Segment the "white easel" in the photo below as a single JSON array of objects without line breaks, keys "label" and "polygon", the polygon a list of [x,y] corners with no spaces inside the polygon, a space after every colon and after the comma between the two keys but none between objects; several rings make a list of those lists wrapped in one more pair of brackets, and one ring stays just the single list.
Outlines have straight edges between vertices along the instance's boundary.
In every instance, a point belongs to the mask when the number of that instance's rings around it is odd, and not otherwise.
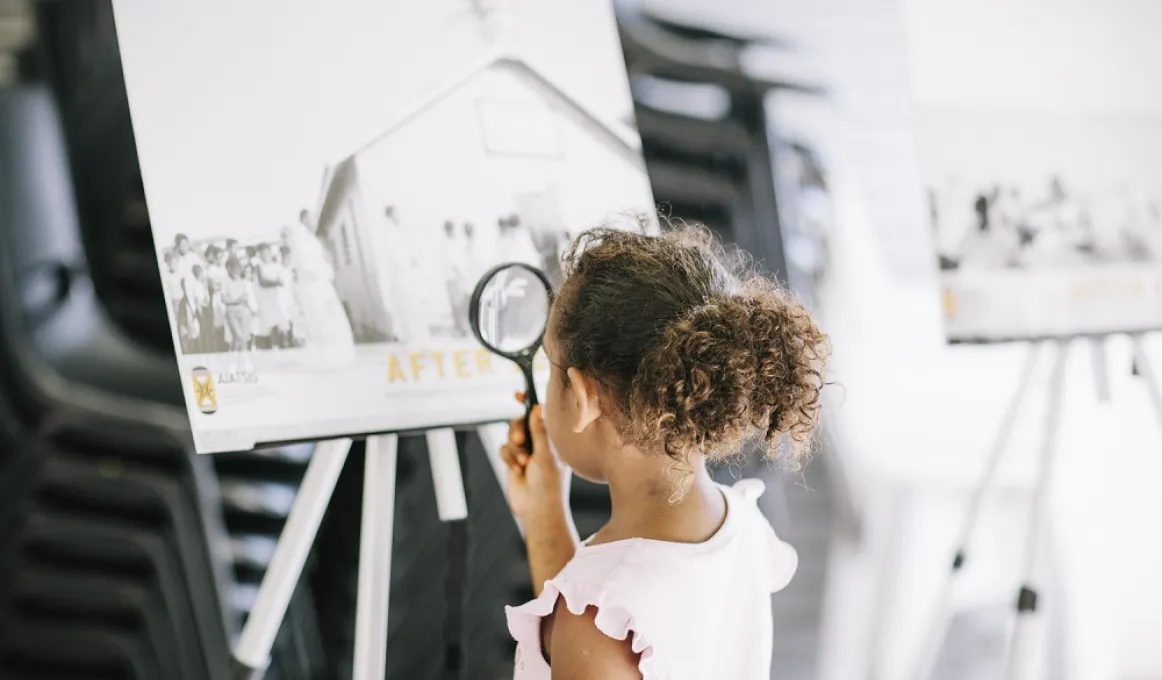
[{"label": "white easel", "polygon": [[[272,647],[352,444],[350,439],[320,441],[310,461],[250,613],[233,654],[233,676],[240,679],[260,680],[269,666]],[[398,435],[381,435],[367,438],[358,580],[353,679],[358,680],[380,680],[385,676],[398,448]],[[439,519],[446,522],[467,519],[467,504],[454,430],[446,427],[426,432]],[[506,422],[482,426],[477,431],[503,490],[507,476],[497,453],[507,432]]]},{"label": "white easel", "polygon": [[[1064,375],[1072,339],[1058,339],[1044,342],[1057,350],[1048,385],[1049,399],[1040,451],[1038,471],[1026,533],[1026,547],[1021,574],[1021,585],[1015,604],[1016,624],[1009,642],[1006,680],[1039,680],[1043,654],[1043,631],[1035,579],[1050,496],[1062,410]],[[1040,343],[1032,343],[1015,391],[1006,409],[981,477],[970,497],[952,565],[941,586],[927,630],[928,635],[920,649],[912,680],[930,680],[937,655],[949,628],[954,588],[967,558],[966,547],[982,514],[984,498],[992,486],[1022,406],[1028,396],[1040,351]],[[1143,346],[1141,334],[1131,334],[1134,362],[1146,386],[1154,410],[1162,418],[1162,393]],[[1108,396],[1104,378],[1103,337],[1098,337],[1095,345],[1099,392],[1103,399]]]}]

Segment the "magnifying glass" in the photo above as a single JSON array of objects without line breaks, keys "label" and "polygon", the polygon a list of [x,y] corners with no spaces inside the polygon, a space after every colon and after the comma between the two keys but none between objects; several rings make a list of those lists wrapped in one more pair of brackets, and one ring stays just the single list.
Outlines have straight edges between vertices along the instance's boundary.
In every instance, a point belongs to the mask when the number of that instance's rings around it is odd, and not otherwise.
[{"label": "magnifying glass", "polygon": [[525,433],[530,454],[532,440],[529,425],[529,414],[538,401],[533,372],[533,358],[541,347],[548,320],[549,310],[553,295],[551,285],[545,273],[537,268],[521,263],[501,264],[487,272],[477,284],[471,296],[469,308],[469,321],[475,336],[483,346],[493,353],[517,363],[526,381],[525,418]]}]

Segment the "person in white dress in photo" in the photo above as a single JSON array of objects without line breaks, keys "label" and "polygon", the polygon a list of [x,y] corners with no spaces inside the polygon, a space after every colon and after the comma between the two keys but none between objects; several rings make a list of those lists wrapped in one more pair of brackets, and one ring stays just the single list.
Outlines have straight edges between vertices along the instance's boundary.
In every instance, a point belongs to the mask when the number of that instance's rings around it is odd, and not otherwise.
[{"label": "person in white dress in photo", "polygon": [[498,219],[499,234],[496,250],[499,260],[498,264],[516,262],[539,268],[543,267],[543,260],[540,252],[533,241],[530,231],[518,214],[513,215]]},{"label": "person in white dress in photo", "polygon": [[272,244],[264,243],[258,248],[259,260],[255,270],[255,290],[259,311],[258,315],[260,334],[265,337],[270,349],[288,348],[293,306],[291,286],[293,282],[291,273],[278,260]]},{"label": "person in white dress in photo", "polygon": [[335,273],[326,250],[310,226],[310,214],[303,210],[299,222],[282,229],[283,242],[289,247],[289,265],[294,277],[294,296],[303,322],[306,348],[325,350],[328,357],[338,362],[349,360],[354,356],[354,335],[345,309],[334,285]]},{"label": "person in white dress in photo", "polygon": [[442,250],[448,295],[451,306],[455,333],[461,337],[468,337],[471,333],[468,320],[468,307],[475,281],[470,280],[470,256],[467,245],[467,230],[471,228],[466,224],[459,229],[454,221],[449,220],[444,223],[445,242]]}]

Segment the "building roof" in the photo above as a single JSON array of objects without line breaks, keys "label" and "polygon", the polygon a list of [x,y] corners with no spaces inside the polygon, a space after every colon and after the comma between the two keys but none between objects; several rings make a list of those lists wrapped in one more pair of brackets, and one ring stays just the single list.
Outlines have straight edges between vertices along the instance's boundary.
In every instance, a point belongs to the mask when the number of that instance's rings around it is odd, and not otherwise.
[{"label": "building roof", "polygon": [[467,85],[483,72],[499,66],[512,69],[526,76],[548,96],[566,105],[585,119],[632,162],[642,165],[641,142],[636,132],[623,122],[601,116],[565,92],[526,61],[507,52],[496,50],[489,53],[453,79],[433,91],[364,144],[325,170],[315,213],[316,217],[323,212],[332,185],[341,172],[356,156],[390,136]]}]

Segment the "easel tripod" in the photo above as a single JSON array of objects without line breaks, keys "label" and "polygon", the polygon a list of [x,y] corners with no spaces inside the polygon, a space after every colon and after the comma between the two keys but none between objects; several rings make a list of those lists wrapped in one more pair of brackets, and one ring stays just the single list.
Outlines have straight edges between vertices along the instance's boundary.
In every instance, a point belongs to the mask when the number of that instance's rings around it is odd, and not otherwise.
[{"label": "easel tripod", "polygon": [[[1026,548],[1022,563],[1021,584],[1015,604],[1016,624],[1009,642],[1006,680],[1037,680],[1040,666],[1040,606],[1036,578],[1039,551],[1052,487],[1063,400],[1064,377],[1072,339],[1058,339],[1031,344],[1014,393],[1005,411],[981,476],[971,493],[951,568],[941,586],[923,644],[918,653],[913,680],[929,680],[950,620],[954,588],[967,560],[967,546],[981,517],[984,498],[995,482],[998,470],[1021,409],[1030,391],[1042,344],[1055,346],[1056,354],[1049,382],[1048,407],[1044,423],[1038,470],[1026,532]],[[1162,418],[1162,393],[1144,348],[1141,335],[1133,334],[1131,338],[1134,364],[1145,385],[1154,410]],[[1099,390],[1105,399],[1104,365],[1101,344],[1096,344]],[[1098,337],[1094,342],[1104,343],[1105,337]]]},{"label": "easel tripod", "polygon": [[[270,662],[271,650],[351,446],[351,439],[321,441],[311,458],[258,593],[233,654],[233,678],[261,680]],[[366,451],[357,598],[353,677],[357,680],[381,680],[385,675],[398,447],[397,434],[368,437]],[[454,431],[446,428],[426,432],[439,517],[443,522],[466,519],[467,507]],[[486,451],[498,451],[507,430],[507,424],[481,426],[478,431]],[[500,482],[504,483],[503,465],[496,456],[488,455]]]}]

